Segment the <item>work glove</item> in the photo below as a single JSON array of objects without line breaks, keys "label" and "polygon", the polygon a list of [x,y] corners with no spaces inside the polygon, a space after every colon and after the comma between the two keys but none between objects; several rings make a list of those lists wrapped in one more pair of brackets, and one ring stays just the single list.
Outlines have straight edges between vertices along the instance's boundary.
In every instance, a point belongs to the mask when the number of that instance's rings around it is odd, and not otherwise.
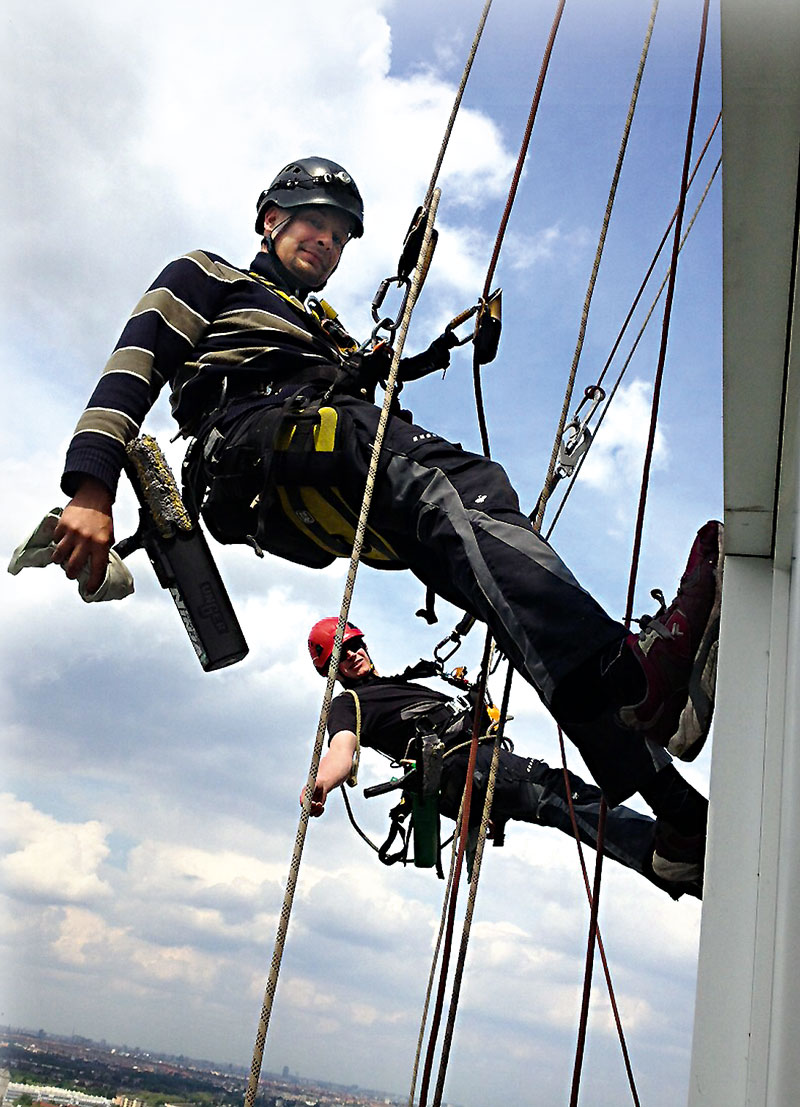
[{"label": "work glove", "polygon": [[[56,546],[54,533],[63,509],[58,507],[51,510],[38,525],[26,540],[15,549],[8,566],[8,572],[16,576],[24,567],[44,567],[53,563],[52,557]],[[90,571],[88,563],[82,570],[77,579],[80,597],[87,603],[124,598],[134,592],[134,583],[132,575],[118,554],[112,548],[109,552],[109,562],[104,580],[95,592],[87,594],[86,585]]]}]

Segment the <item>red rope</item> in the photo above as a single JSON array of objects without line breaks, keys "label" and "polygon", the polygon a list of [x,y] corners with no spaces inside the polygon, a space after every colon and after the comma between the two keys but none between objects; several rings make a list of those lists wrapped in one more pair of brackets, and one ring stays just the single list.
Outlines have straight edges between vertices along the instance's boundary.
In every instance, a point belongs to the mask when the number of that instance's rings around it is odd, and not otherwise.
[{"label": "red rope", "polygon": [[[419,1107],[426,1107],[436,1043],[442,1016],[445,989],[451,955],[456,903],[460,878],[469,830],[469,818],[471,806],[472,786],[482,721],[482,713],[478,708],[475,712],[462,808],[460,833],[457,855],[450,890],[447,924],[443,946],[438,989],[433,1013],[419,1098]],[[483,703],[491,650],[491,635],[487,631],[478,687],[477,704]]]},{"label": "red rope", "polygon": [[[613,1014],[633,1101],[636,1107],[640,1106],[633,1070],[611,976],[610,967],[608,963],[600,930],[598,924],[595,929],[598,949],[601,959],[609,995],[609,999]],[[562,731],[559,726],[558,734],[562,760],[562,767],[569,814],[576,845],[587,898],[591,911],[593,903],[593,895],[574,809],[572,798],[565,745]]]},{"label": "red rope", "polygon": [[675,287],[683,219],[686,203],[693,137],[696,120],[703,60],[707,32],[709,0],[704,0],[697,60],[681,181],[680,196],[674,228],[671,261],[665,301],[659,357],[654,382],[654,391],[637,518],[625,617],[625,625],[630,625],[642,538],[645,511],[663,377],[672,307]]},{"label": "red rope", "polygon": [[[437,995],[430,1031],[419,1101],[420,1107],[426,1107],[435,1047],[441,1020],[445,986],[451,950],[457,891],[469,826],[468,819],[472,787],[472,775],[477,754],[480,713],[476,712],[464,797],[464,806],[458,852],[448,907],[448,916]],[[566,0],[559,0],[551,27],[514,173],[496,237],[484,284],[483,301],[489,296],[505,233],[518,187],[554,44]],[[477,414],[484,455],[490,457],[490,448],[481,387],[477,350],[473,362],[473,377]],[[491,637],[487,634],[481,678],[484,683],[488,667]]]}]

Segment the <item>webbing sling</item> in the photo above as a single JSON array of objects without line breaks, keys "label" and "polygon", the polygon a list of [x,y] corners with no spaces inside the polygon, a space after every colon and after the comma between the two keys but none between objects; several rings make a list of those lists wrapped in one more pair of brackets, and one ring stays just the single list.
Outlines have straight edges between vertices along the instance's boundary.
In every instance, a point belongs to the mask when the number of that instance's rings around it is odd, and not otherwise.
[{"label": "webbing sling", "polygon": [[[359,516],[335,485],[338,469],[337,433],[339,422],[337,410],[318,400],[287,410],[276,432],[273,447],[274,480],[278,501],[285,517],[312,542],[334,557],[350,557]],[[387,540],[367,525],[361,559],[377,568],[405,568],[404,564]]]}]

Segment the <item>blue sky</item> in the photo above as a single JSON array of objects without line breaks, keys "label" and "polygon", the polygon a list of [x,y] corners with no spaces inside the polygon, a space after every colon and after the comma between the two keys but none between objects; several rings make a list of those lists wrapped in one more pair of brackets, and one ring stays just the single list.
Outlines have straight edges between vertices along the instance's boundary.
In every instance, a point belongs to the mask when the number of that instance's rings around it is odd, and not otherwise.
[{"label": "blue sky", "polygon": [[[316,573],[240,550],[215,548],[250,644],[248,660],[220,674],[202,674],[172,606],[140,554],[132,562],[137,594],[120,605],[86,606],[56,569],[2,576],[3,894],[1,1020],[220,1060],[249,1061],[322,690],[304,652],[308,626],[339,607],[345,565]],[[131,307],[166,260],[200,246],[247,265],[259,245],[251,227],[256,197],[277,168],[298,154],[323,153],[347,165],[366,196],[366,236],[349,247],[327,294],[352,330],[366,334],[373,291],[395,268],[404,230],[425,189],[482,4],[306,0],[302,12],[232,0],[222,21],[211,4],[143,1],[135,7],[7,1],[2,17],[4,283],[0,347],[8,397],[0,460],[3,489],[2,543],[8,554],[61,495],[57,480],[70,432]],[[496,280],[505,292],[500,356],[483,373],[493,456],[505,464],[526,506],[533,506],[545,472],[650,5],[626,0],[568,0]],[[267,1067],[406,1092],[442,886],[430,872],[385,870],[357,840],[336,803],[311,829],[265,1060]],[[563,1103],[570,1078],[585,945],[586,907],[572,843],[552,830],[518,827],[487,857],[446,1097],[467,1107]],[[420,348],[481,290],[555,4],[495,1],[441,177],[440,245],[410,332],[408,350]],[[696,527],[721,513],[721,202],[717,179],[680,261],[636,609],[649,610],[652,586],[672,594]],[[702,9],[700,0],[664,0],[659,13],[586,336],[576,388],[594,383],[676,202]],[[601,920],[643,1103],[671,1107],[685,1097],[700,905],[672,900],[609,863]],[[623,614],[649,394],[661,334],[657,311],[552,540],[584,584],[618,617]],[[360,570],[352,610],[385,673],[430,653],[458,616],[442,602],[433,629],[413,617],[424,591],[409,575]],[[468,352],[460,351],[447,374],[411,385],[403,396],[419,422],[479,450]],[[601,982],[593,1002],[582,1104],[624,1101],[627,1086]],[[534,693],[516,681],[510,730],[520,752],[557,761],[557,739]],[[720,109],[718,13],[713,4],[697,128],[699,149]],[[360,820],[380,839],[389,804],[356,800]],[[166,444],[173,430],[163,397],[145,425]],[[132,530],[135,511],[127,490],[117,506],[117,537]],[[476,670],[483,636],[475,630],[458,658]],[[709,757],[706,752],[685,774],[705,791]],[[365,757],[364,784],[385,776],[383,763]],[[720,155],[717,134],[699,188]]]}]

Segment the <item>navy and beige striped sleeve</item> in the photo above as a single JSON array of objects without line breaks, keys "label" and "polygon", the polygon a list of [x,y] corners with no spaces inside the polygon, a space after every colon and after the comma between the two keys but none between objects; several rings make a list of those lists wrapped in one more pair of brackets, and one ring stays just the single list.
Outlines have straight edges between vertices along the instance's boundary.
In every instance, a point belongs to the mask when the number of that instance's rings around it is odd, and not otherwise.
[{"label": "navy and beige striped sleeve", "polygon": [[134,309],[78,423],[69,447],[61,486],[66,495],[74,495],[82,477],[88,475],[98,478],[115,494],[127,444],[138,432],[143,419],[154,403],[162,387],[186,361],[218,312],[231,283],[231,267],[223,259],[201,251],[195,251],[172,262],[162,271]]}]

